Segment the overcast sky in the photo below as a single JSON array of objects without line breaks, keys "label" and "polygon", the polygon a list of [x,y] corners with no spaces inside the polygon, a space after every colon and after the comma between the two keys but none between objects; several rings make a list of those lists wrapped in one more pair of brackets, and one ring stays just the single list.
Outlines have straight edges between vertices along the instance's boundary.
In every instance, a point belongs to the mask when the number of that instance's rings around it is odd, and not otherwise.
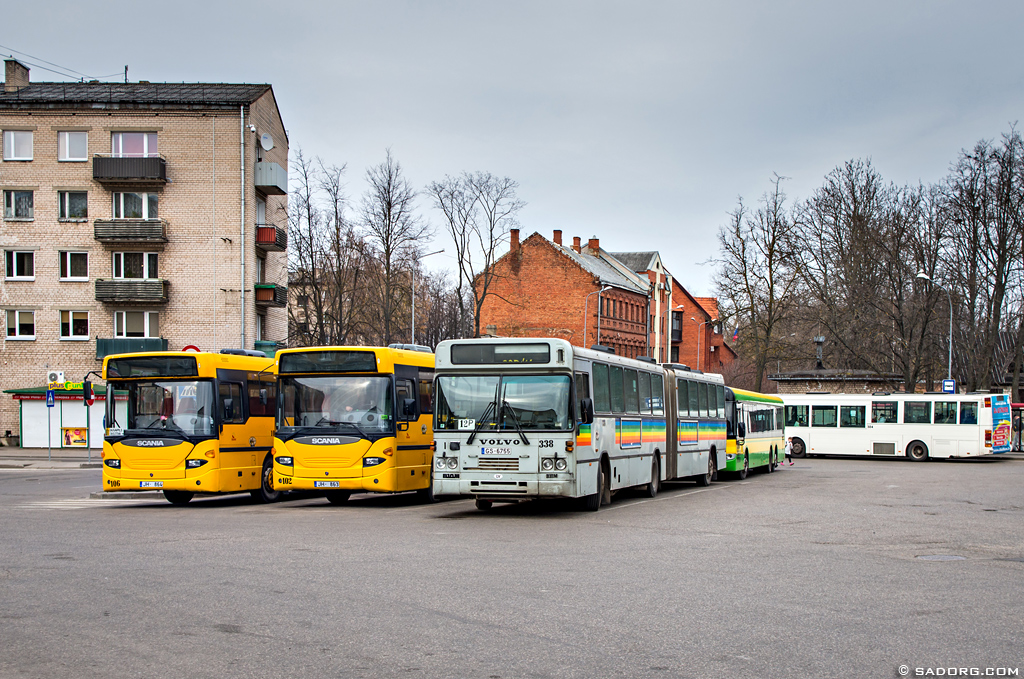
[{"label": "overcast sky", "polygon": [[[416,187],[467,169],[506,175],[520,182],[522,236],[562,229],[566,238],[598,236],[607,250],[660,250],[666,265],[695,294],[712,293],[710,260],[717,252],[716,234],[740,195],[751,205],[767,190],[773,172],[789,178],[783,186],[792,199],[807,198],[831,169],[849,158],[870,158],[885,178],[899,184],[938,181],[960,149],[999,135],[1020,118],[1024,99],[1024,3],[1018,1],[803,2],[599,2],[434,1],[404,2],[105,2],[38,0],[5,7],[0,53],[15,49],[95,77],[118,73],[128,64],[130,80],[272,83],[293,149],[348,167],[348,193],[354,202],[363,190],[365,169],[381,161],[389,146]],[[429,268],[452,268],[448,253],[430,258]],[[32,80],[66,80],[33,65]],[[440,227],[440,218],[423,199],[421,214]],[[440,236],[430,250],[446,246]]]}]

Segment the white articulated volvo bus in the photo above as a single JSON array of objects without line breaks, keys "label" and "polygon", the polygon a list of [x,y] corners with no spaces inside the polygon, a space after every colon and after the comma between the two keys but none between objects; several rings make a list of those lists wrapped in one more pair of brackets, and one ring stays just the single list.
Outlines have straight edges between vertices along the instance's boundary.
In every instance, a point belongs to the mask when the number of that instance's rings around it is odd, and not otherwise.
[{"label": "white articulated volvo bus", "polygon": [[[701,440],[696,427],[687,426],[678,456],[666,456],[667,444],[674,446],[676,421],[673,402],[666,407],[665,389],[672,386],[673,373],[651,362],[622,358],[608,352],[580,349],[563,340],[534,338],[487,338],[443,341],[436,348],[434,494],[473,496],[479,509],[489,509],[494,501],[507,502],[538,498],[584,498],[585,508],[594,511],[611,501],[613,491],[642,485],[653,498],[662,480],[693,474],[710,480],[707,457],[698,455]],[[705,403],[704,420],[709,419],[709,406]],[[724,420],[720,428],[724,452]]]},{"label": "white articulated volvo bus", "polygon": [[857,455],[881,457],[906,457],[919,462],[933,458],[973,457],[1009,450],[1009,415],[993,424],[993,404],[1009,412],[1009,396],[988,394],[907,393],[877,393],[873,394],[784,394],[785,412],[785,434],[793,438],[793,455],[799,457],[807,455]]}]

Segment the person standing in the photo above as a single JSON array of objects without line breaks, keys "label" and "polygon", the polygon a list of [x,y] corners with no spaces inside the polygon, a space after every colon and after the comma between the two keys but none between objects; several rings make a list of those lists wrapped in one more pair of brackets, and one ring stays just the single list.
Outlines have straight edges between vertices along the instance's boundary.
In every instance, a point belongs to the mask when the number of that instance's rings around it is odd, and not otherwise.
[{"label": "person standing", "polygon": [[794,465],[792,458],[792,437],[787,437],[785,448],[785,461],[788,461],[790,465]]}]

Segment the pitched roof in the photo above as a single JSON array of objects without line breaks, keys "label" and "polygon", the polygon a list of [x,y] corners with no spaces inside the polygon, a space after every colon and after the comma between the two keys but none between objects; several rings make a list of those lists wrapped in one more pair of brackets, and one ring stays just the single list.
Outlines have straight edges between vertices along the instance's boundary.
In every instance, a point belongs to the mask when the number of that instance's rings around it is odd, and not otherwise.
[{"label": "pitched roof", "polygon": [[653,270],[655,262],[659,254],[656,250],[646,252],[622,252],[608,253],[635,272],[641,272]]},{"label": "pitched roof", "polygon": [[233,108],[252,103],[272,88],[270,84],[186,83],[169,83],[59,82],[33,82],[15,92],[0,91],[0,109],[29,108],[114,108],[118,109],[149,108]]},{"label": "pitched roof", "polygon": [[[562,246],[552,243],[552,245],[600,280],[601,285],[608,285],[644,295],[648,294],[648,289],[626,276],[606,261],[600,256],[578,253],[570,247]],[[602,256],[613,256],[602,250]]]},{"label": "pitched roof", "polygon": [[718,299],[715,297],[693,297],[697,302],[713,319],[719,319]]}]

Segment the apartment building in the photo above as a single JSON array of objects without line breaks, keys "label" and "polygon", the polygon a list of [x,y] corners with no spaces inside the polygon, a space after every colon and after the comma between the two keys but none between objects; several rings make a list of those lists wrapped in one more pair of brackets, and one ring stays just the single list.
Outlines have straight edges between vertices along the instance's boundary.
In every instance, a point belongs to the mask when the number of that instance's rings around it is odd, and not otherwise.
[{"label": "apartment building", "polygon": [[[0,311],[5,321],[0,387],[3,391],[42,387],[50,370],[61,370],[69,381],[80,381],[89,371],[98,370],[105,355],[128,350],[181,349],[189,345],[215,351],[223,348],[272,349],[287,336],[287,179],[288,139],[270,84],[30,82],[29,69],[12,59],[5,61],[5,82],[0,98],[1,143],[0,186],[5,204],[0,239],[5,263],[0,288]],[[20,431],[20,404],[8,394],[0,399],[0,434]]]}]

